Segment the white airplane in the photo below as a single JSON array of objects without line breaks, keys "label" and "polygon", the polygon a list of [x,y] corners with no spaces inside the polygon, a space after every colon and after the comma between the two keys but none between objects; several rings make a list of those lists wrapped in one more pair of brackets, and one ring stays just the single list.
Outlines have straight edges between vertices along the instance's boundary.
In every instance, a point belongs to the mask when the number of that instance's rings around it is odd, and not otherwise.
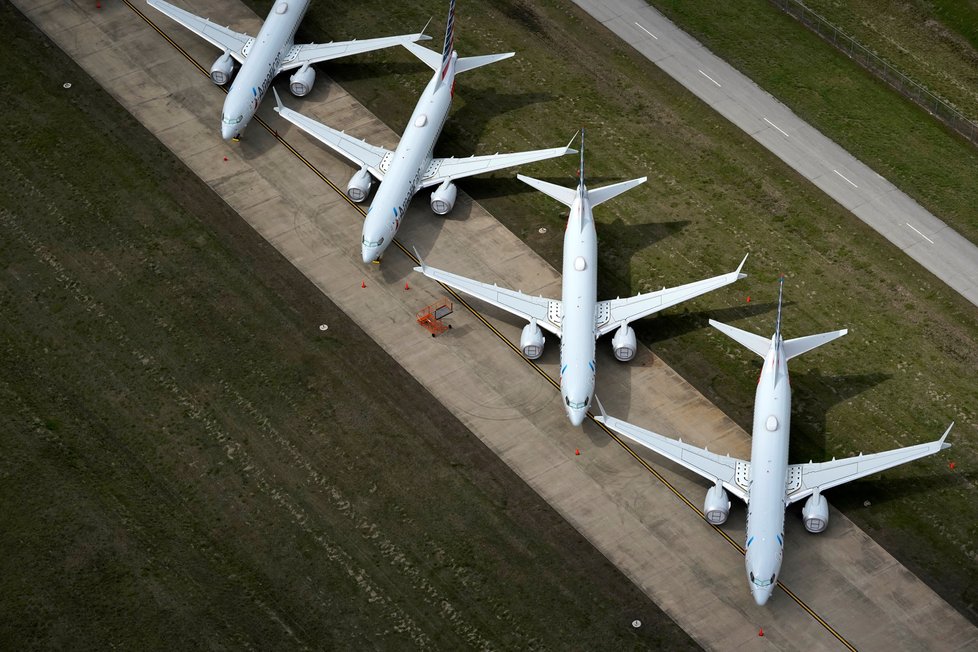
[{"label": "white airplane", "polygon": [[788,464],[791,391],[786,361],[847,334],[847,329],[787,340],[781,337],[781,294],[780,290],[775,336],[769,339],[711,320],[709,324],[765,359],[756,390],[750,462],[716,454],[704,449],[648,431],[607,415],[598,400],[601,415],[595,419],[618,433],[695,472],[715,484],[707,493],[703,512],[708,522],[719,526],[726,521],[730,506],[728,491],[747,503],[746,566],[750,591],[758,605],[764,605],[774,591],[783,556],[785,508],[789,505],[807,497],[802,513],[805,529],[812,533],[820,533],[827,528],[829,516],[828,504],[822,491],[940,451],[951,446],[945,440],[954,424],[936,441],[878,453],[828,461],[823,463]]},{"label": "white airplane", "polygon": [[[224,85],[234,76],[223,107],[221,132],[224,140],[238,139],[254,115],[273,78],[283,71],[298,69],[290,78],[290,91],[299,98],[311,92],[315,79],[315,70],[310,66],[315,63],[430,38],[421,33],[409,35],[321,44],[294,44],[293,38],[311,0],[284,0],[275,2],[257,36],[253,37],[216,24],[161,0],[147,0],[148,4],[225,52],[211,65],[210,76],[215,85]],[[240,64],[240,69],[235,77],[235,63]]]},{"label": "white airplane", "polygon": [[456,74],[470,70],[511,57],[514,53],[459,58],[454,48],[455,0],[451,0],[442,55],[412,43],[402,43],[406,48],[434,70],[434,75],[422,95],[395,151],[377,147],[315,121],[283,106],[276,92],[279,114],[360,167],[349,182],[346,192],[350,199],[358,203],[367,199],[375,178],[382,182],[367,213],[362,232],[362,258],[364,262],[378,261],[393,240],[413,195],[422,188],[439,185],[430,198],[431,211],[443,216],[453,209],[457,193],[453,180],[572,153],[570,146],[517,153],[463,158],[433,158],[433,149],[446,121],[453,96]]},{"label": "white airplane", "polygon": [[621,361],[630,361],[636,353],[636,335],[628,323],[746,277],[741,271],[746,257],[734,272],[677,287],[621,299],[597,302],[597,240],[592,208],[644,182],[646,177],[589,190],[584,183],[584,134],[582,130],[579,185],[573,189],[519,175],[519,179],[569,207],[570,212],[564,238],[562,300],[533,296],[483,283],[421,264],[416,270],[431,278],[510,312],[529,321],[521,333],[520,348],[528,359],[540,358],[545,342],[541,327],[561,338],[560,359],[560,388],[567,415],[573,425],[578,426],[583,422],[589,407],[595,384],[595,344],[598,337],[617,329],[612,341],[615,357]]}]

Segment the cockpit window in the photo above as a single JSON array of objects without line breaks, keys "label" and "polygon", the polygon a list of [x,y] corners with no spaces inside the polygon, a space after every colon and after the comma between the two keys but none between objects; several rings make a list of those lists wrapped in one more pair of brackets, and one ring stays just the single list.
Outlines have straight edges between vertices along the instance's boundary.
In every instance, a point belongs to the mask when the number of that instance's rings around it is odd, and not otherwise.
[{"label": "cockpit window", "polygon": [[382,236],[379,241],[374,242],[368,241],[366,237],[363,235],[362,242],[363,245],[369,247],[378,247],[382,245],[385,239]]},{"label": "cockpit window", "polygon": [[776,574],[773,574],[770,580],[756,579],[752,571],[750,574],[750,579],[752,583],[759,587],[767,587],[771,585],[775,582]]},{"label": "cockpit window", "polygon": [[243,119],[243,115],[240,115],[235,118],[231,118],[225,115],[222,115],[222,120],[224,124],[231,125],[239,124]]},{"label": "cockpit window", "polygon": [[568,406],[573,409],[581,409],[587,407],[588,403],[587,397],[583,402],[578,403],[576,402],[572,402],[569,397],[565,397],[565,401]]}]

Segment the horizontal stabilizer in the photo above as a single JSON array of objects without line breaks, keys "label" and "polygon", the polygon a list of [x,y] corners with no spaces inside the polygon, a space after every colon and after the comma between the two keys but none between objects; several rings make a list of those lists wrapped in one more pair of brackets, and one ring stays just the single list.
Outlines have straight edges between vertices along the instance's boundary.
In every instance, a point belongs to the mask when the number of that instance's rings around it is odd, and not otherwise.
[{"label": "horizontal stabilizer", "polygon": [[434,71],[439,71],[441,64],[441,55],[438,53],[412,42],[405,41],[400,43],[404,47],[415,56]]},{"label": "horizontal stabilizer", "polygon": [[709,324],[729,337],[763,358],[767,355],[772,343],[770,339],[718,322],[714,320],[710,319]]},{"label": "horizontal stabilizer", "polygon": [[596,206],[617,196],[632,188],[644,183],[648,177],[641,178],[588,190],[588,198],[592,207]]},{"label": "horizontal stabilizer", "polygon": [[455,66],[455,70],[456,74],[465,72],[509,58],[515,55],[515,52],[510,52],[498,54],[486,55],[471,57],[465,57],[457,59]]},{"label": "horizontal stabilizer", "polygon": [[847,334],[847,329],[841,330],[787,340],[783,344],[786,361],[791,359]]},{"label": "horizontal stabilizer", "polygon": [[578,194],[577,190],[554,184],[518,174],[517,178],[525,183],[558,201],[570,207]]}]

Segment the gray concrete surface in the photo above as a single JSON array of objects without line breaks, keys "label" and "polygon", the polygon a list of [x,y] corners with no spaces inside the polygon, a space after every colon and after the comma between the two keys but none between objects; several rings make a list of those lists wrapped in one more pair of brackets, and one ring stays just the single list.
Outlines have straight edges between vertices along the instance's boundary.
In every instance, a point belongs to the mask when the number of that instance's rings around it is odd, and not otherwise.
[{"label": "gray concrete surface", "polygon": [[971,302],[978,306],[978,248],[899,189],[800,118],[779,101],[680,29],[644,0],[572,0],[681,84],[886,238],[892,243]]},{"label": "gray concrete surface", "polygon": [[[411,270],[412,262],[396,251],[389,252],[382,266],[364,266],[359,260],[360,215],[255,123],[240,144],[223,143],[217,129],[223,95],[121,2],[107,2],[97,11],[92,3],[67,0],[13,0],[15,4],[339,306],[420,381],[498,455],[701,644],[708,649],[838,649],[842,646],[824,627],[780,591],[765,609],[755,606],[747,591],[742,555],[593,424],[572,429],[559,406],[559,393],[464,309],[449,317],[454,330],[434,340],[414,322],[415,312],[445,293]],[[860,649],[966,649],[978,645],[978,630],[835,510],[828,532],[820,537],[806,536],[798,518],[788,518],[788,550],[781,578],[816,613]],[[554,296],[559,290],[559,274],[462,192],[450,220],[431,215],[424,192],[410,210],[399,238],[427,253],[432,265]],[[608,341],[599,342],[599,391],[608,409],[619,415],[741,457],[749,454],[749,437],[646,348],[628,365],[615,364]],[[310,97],[288,103],[315,117],[389,147],[397,136],[322,74]],[[355,170],[276,117],[267,101],[259,113],[327,176],[342,186]],[[181,5],[242,29],[256,30],[259,18],[235,0],[182,0]],[[206,67],[218,55],[214,49],[162,17],[150,16]],[[651,462],[697,505],[707,489],[696,477],[651,458]],[[521,323],[488,308],[484,312],[509,339],[518,340]],[[743,540],[744,510],[738,504],[726,529],[735,540]],[[557,345],[551,338],[541,364],[552,376],[557,373]],[[622,627],[644,615],[622,614]],[[691,271],[691,275],[723,272],[724,268]],[[320,336],[318,323],[309,323],[310,335]]]}]

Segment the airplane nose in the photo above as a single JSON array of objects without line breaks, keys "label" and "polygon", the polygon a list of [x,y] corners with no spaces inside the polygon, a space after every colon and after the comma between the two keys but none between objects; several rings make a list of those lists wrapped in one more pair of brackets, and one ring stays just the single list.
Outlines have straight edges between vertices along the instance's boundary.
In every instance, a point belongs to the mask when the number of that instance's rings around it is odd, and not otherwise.
[{"label": "airplane nose", "polygon": [[362,260],[364,264],[368,264],[372,263],[375,259],[375,254],[373,248],[362,247]]},{"label": "airplane nose", "polygon": [[764,606],[770,597],[771,595],[771,591],[766,589],[754,589],[752,593],[756,603],[759,606]]},{"label": "airplane nose", "polygon": [[228,125],[222,125],[222,137],[224,141],[229,141],[233,139],[235,135],[235,127]]},{"label": "airplane nose", "polygon": [[586,412],[583,410],[575,410],[571,409],[573,410],[569,410],[569,418],[573,426],[577,427],[581,425],[585,418]]}]

